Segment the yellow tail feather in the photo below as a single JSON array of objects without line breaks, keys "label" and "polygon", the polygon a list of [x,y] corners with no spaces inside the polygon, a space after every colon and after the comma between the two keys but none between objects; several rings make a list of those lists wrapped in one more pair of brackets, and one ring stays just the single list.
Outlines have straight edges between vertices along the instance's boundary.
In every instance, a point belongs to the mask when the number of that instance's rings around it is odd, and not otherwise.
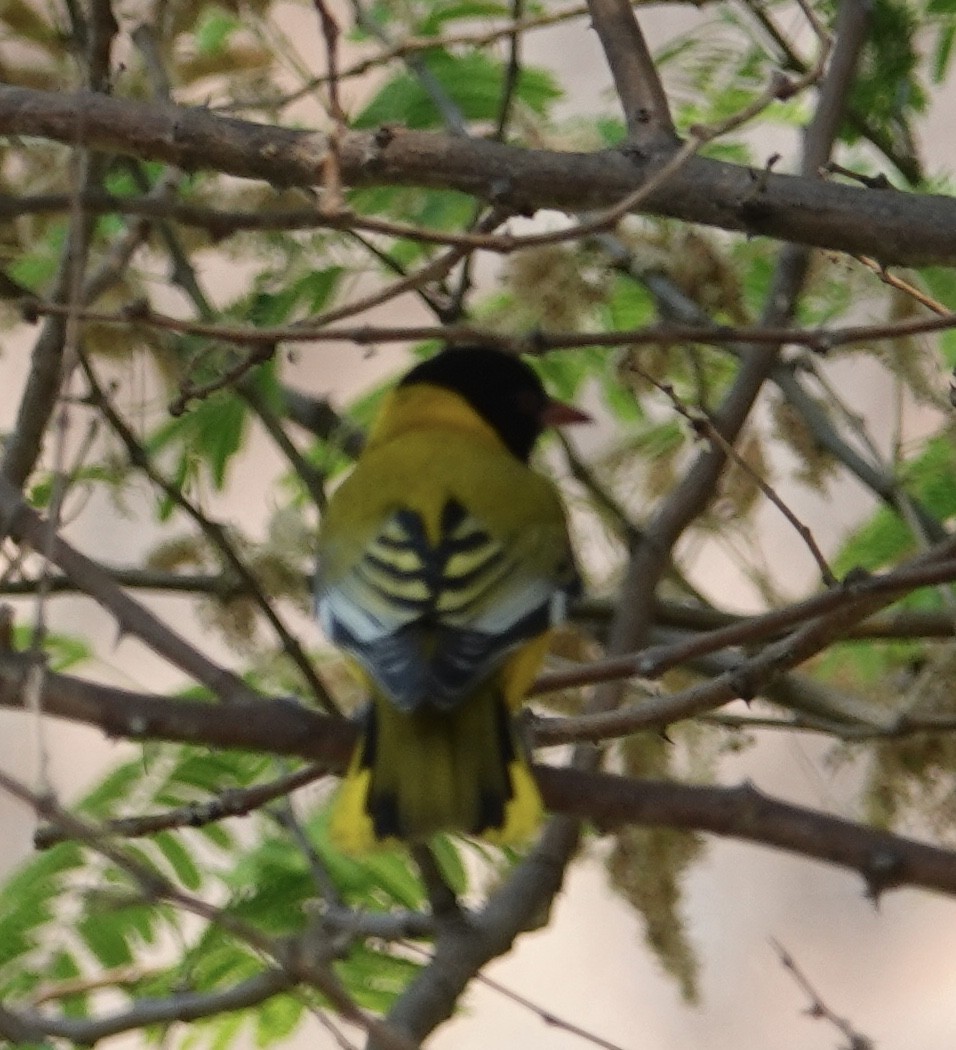
[{"label": "yellow tail feather", "polygon": [[367,729],[356,750],[335,803],[330,826],[332,841],[344,852],[355,854],[398,841],[423,841],[436,832],[447,831],[480,834],[500,845],[518,844],[530,836],[543,818],[543,803],[498,687],[486,686],[448,712],[425,709],[405,714],[381,696],[374,697]]}]

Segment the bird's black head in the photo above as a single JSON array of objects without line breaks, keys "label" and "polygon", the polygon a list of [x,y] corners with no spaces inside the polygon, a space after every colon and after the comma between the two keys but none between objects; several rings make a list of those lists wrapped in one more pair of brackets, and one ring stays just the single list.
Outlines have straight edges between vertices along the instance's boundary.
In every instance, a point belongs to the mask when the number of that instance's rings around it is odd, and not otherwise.
[{"label": "bird's black head", "polygon": [[426,383],[447,389],[461,396],[496,432],[510,451],[522,461],[527,461],[536,440],[548,422],[546,417],[551,401],[536,373],[523,360],[492,347],[470,346],[447,349],[418,365],[405,375],[398,386]]}]

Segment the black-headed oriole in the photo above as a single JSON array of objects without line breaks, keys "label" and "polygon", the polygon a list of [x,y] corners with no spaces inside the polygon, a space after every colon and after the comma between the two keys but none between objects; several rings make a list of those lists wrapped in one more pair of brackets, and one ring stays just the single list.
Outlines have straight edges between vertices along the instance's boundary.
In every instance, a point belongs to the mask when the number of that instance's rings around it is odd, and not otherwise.
[{"label": "black-headed oriole", "polygon": [[545,655],[549,632],[578,583],[562,505],[554,485],[527,465],[534,443],[546,426],[588,419],[582,412],[549,398],[535,372],[518,358],[488,347],[449,348],[413,368],[387,396],[355,468],[330,499],[320,530],[316,609],[327,636],[354,659],[372,697],[362,735],[334,805],[330,836],[342,850],[356,854],[387,840],[420,841],[441,830],[478,834],[505,845],[530,836],[542,817],[542,803],[512,721]]}]

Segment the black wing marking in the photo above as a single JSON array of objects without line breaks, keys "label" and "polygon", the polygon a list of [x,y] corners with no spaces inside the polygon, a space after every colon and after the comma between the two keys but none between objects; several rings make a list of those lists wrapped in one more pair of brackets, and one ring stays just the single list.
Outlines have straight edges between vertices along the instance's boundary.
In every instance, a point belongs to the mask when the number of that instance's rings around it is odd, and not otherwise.
[{"label": "black wing marking", "polygon": [[430,542],[420,515],[406,507],[397,511],[386,522],[352,569],[333,585],[319,588],[319,615],[331,640],[353,654],[398,706],[409,711],[425,701],[439,707],[452,707],[520,641],[538,634],[550,626],[554,597],[566,589],[560,580],[527,573],[516,553],[507,551],[459,502],[449,499],[443,510],[438,543]]}]

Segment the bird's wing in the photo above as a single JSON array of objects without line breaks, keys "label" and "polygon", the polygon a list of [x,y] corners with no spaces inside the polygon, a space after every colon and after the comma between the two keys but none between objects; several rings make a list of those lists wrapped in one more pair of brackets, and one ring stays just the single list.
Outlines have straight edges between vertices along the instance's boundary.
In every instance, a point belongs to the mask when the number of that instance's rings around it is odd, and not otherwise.
[{"label": "bird's wing", "polygon": [[437,536],[429,537],[422,517],[405,507],[391,514],[349,568],[331,578],[320,570],[317,603],[321,622],[331,640],[351,653],[397,705],[410,710],[425,701],[440,706],[453,706],[518,643],[546,631],[576,580],[562,521],[525,527],[511,540],[498,539],[455,499],[446,502]]}]

